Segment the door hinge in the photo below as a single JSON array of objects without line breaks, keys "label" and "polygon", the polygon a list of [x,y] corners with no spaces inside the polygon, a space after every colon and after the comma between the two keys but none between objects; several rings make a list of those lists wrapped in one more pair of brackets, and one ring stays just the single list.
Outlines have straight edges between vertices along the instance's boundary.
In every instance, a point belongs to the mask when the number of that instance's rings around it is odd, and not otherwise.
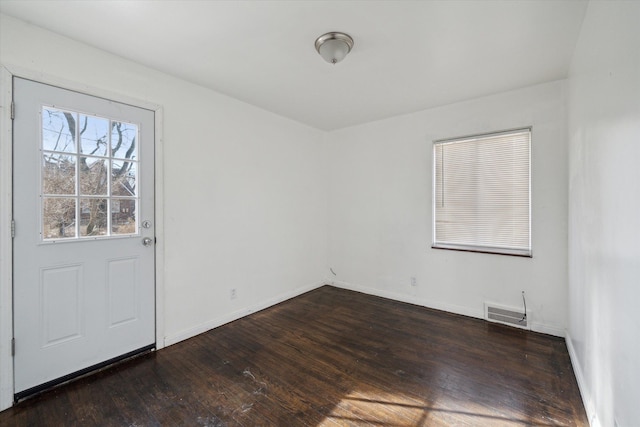
[{"label": "door hinge", "polygon": [[11,343],[11,355],[14,356],[15,356],[15,338],[12,338]]},{"label": "door hinge", "polygon": [[13,220],[11,220],[11,237],[14,238],[15,238],[15,221]]},{"label": "door hinge", "polygon": [[14,120],[15,118],[15,104],[12,100],[10,108],[11,120]]}]

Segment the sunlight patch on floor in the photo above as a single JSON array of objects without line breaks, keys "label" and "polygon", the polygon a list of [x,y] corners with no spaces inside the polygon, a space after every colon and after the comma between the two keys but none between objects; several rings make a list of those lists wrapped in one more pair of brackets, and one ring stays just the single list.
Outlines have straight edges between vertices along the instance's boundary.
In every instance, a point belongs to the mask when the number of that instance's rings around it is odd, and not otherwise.
[{"label": "sunlight patch on floor", "polygon": [[381,391],[372,390],[366,392],[354,391],[347,395],[335,406],[333,410],[319,426],[349,425],[382,425],[392,427],[404,427],[422,425],[426,419],[424,409],[426,405],[423,401],[398,394],[392,394]]},{"label": "sunlight patch on floor", "polygon": [[431,402],[400,394],[395,394],[377,390],[353,391],[344,397],[317,427],[324,427],[342,425],[358,426],[363,425],[393,427],[442,426],[459,425],[490,426],[520,426],[527,425],[546,426],[557,425],[551,422],[534,422],[528,417],[523,418],[521,414],[516,414],[507,408],[501,408],[497,413],[495,408],[488,408],[476,403],[471,400],[460,402],[453,400],[445,402]]}]

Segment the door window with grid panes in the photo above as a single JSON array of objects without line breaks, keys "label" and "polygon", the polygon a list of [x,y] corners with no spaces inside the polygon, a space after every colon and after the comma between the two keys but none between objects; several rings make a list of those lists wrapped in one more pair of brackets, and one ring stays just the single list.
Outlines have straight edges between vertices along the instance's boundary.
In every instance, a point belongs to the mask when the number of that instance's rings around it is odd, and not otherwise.
[{"label": "door window with grid panes", "polygon": [[138,204],[137,181],[139,162],[137,146],[139,128],[134,124],[111,120],[107,118],[44,106],[42,110],[42,136],[41,149],[42,153],[41,186],[42,240],[49,241],[128,235],[138,234],[137,208]]}]

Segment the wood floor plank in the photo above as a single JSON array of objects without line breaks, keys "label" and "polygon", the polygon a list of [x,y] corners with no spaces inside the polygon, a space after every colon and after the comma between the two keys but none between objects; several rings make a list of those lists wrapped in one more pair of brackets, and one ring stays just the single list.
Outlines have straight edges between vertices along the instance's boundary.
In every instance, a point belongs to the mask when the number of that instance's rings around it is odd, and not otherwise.
[{"label": "wood floor plank", "polygon": [[37,396],[0,413],[0,426],[78,425],[87,426],[299,426],[303,427],[346,426],[589,426],[563,339],[488,323],[483,321],[327,286],[318,289],[164,349],[118,365]]}]

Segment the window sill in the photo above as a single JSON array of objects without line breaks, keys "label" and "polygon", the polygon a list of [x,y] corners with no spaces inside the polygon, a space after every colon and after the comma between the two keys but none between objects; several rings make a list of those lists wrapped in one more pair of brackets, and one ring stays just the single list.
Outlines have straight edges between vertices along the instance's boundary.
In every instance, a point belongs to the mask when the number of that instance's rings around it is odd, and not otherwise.
[{"label": "window sill", "polygon": [[431,247],[434,249],[441,249],[468,252],[473,252],[489,254],[513,256],[529,258],[533,257],[531,250],[516,249],[508,248],[502,248],[478,246],[464,245],[441,243],[434,243]]}]

